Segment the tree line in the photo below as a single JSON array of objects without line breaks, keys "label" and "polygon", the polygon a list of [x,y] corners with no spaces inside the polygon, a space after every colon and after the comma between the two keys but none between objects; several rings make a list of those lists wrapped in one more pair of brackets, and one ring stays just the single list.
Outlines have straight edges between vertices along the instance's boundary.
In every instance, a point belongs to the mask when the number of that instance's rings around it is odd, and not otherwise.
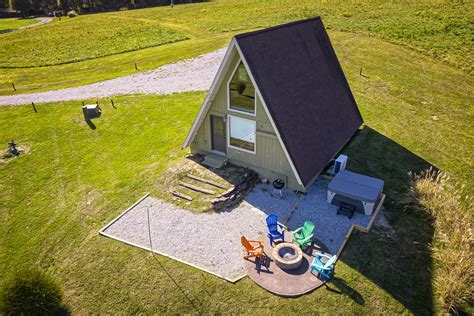
[{"label": "tree line", "polygon": [[168,5],[189,3],[204,2],[207,0],[0,0],[0,8],[6,8],[10,7],[22,13],[22,16],[39,15],[47,15],[53,12],[60,12],[64,14],[71,10],[84,14],[98,12],[143,8]]}]

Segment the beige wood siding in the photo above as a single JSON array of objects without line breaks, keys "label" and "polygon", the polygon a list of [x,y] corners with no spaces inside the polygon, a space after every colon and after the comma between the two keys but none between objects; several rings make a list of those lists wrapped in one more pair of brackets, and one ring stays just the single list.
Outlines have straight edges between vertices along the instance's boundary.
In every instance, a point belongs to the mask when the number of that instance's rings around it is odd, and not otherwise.
[{"label": "beige wood siding", "polygon": [[224,75],[224,79],[201,125],[198,130],[191,147],[192,153],[198,153],[205,154],[211,152],[211,136],[210,115],[225,116],[229,115],[236,116],[256,121],[257,130],[256,141],[256,154],[240,151],[227,146],[227,156],[231,163],[251,168],[258,172],[262,178],[267,178],[272,181],[277,178],[283,178],[290,189],[298,190],[302,191],[303,189],[297,182],[290,165],[279,142],[268,117],[264,109],[259,95],[257,95],[256,110],[256,116],[228,110],[227,82],[240,59],[235,51],[228,72]]}]

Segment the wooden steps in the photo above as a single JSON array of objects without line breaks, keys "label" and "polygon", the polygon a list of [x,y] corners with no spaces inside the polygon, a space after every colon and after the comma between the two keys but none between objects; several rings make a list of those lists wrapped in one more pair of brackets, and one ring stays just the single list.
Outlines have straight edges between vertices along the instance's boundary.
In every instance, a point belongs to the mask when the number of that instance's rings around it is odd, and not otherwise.
[{"label": "wooden steps", "polygon": [[215,193],[215,191],[209,190],[204,188],[198,187],[194,185],[181,181],[179,181],[179,185],[184,187],[195,191],[198,192],[210,195],[214,195]]},{"label": "wooden steps", "polygon": [[[204,187],[200,186],[201,183],[207,186],[213,186],[219,189],[228,189],[228,186],[224,185],[212,180],[204,178],[191,174],[186,174],[186,177],[191,180],[191,183],[183,181],[178,181],[178,185],[184,188],[200,193],[207,195],[215,195],[216,193],[215,191]],[[193,201],[192,197],[182,192],[175,190],[171,190],[170,192],[173,196],[189,201]]]},{"label": "wooden steps", "polygon": [[199,177],[191,174],[188,174],[187,177],[194,180],[211,185],[221,189],[227,189],[227,187],[214,181],[202,178]]}]

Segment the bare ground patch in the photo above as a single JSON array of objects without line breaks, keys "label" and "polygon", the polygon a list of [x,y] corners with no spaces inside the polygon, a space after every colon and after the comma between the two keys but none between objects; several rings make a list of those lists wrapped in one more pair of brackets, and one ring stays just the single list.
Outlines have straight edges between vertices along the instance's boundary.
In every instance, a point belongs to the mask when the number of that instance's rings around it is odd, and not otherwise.
[{"label": "bare ground patch", "polygon": [[[218,195],[223,193],[237,184],[247,169],[230,164],[218,169],[212,169],[200,164],[204,156],[196,155],[182,159],[168,168],[156,181],[152,186],[151,190],[155,195],[184,209],[196,212],[208,212],[213,210],[211,202]],[[215,194],[206,194],[181,186],[179,182],[184,182],[203,189],[213,191]],[[225,188],[225,189],[189,178],[188,175],[192,175],[215,182]],[[192,202],[172,195],[172,191],[176,191],[192,198]]]},{"label": "bare ground patch", "polygon": [[30,145],[25,143],[19,146],[17,146],[18,152],[18,154],[12,154],[9,150],[8,148],[4,149],[0,149],[0,166],[4,165],[21,156],[29,153],[31,148],[31,146]]}]

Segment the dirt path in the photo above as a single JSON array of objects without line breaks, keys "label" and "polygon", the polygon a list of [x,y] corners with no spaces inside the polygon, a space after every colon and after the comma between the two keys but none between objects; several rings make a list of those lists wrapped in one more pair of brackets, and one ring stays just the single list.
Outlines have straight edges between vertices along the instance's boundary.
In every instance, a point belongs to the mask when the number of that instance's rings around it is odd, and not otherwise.
[{"label": "dirt path", "polygon": [[40,20],[39,22],[29,25],[18,28],[16,30],[26,29],[31,28],[45,24],[50,22],[54,19],[47,17],[39,17],[34,19]]},{"label": "dirt path", "polygon": [[8,29],[0,31],[0,34],[12,32],[18,30],[27,29],[35,27],[51,22],[54,19],[47,17],[36,17],[38,18],[34,18],[34,20],[39,20],[39,22],[32,24],[16,28],[12,29]]},{"label": "dirt path", "polygon": [[116,95],[139,94],[157,94],[161,95],[175,93],[180,93],[190,91],[199,91],[208,89],[225,53],[225,49],[221,49],[216,51],[193,58],[162,66],[146,72],[121,77],[91,84],[75,87],[35,93],[0,96],[0,106],[47,102],[52,102],[76,100],[86,100],[109,97]]}]

